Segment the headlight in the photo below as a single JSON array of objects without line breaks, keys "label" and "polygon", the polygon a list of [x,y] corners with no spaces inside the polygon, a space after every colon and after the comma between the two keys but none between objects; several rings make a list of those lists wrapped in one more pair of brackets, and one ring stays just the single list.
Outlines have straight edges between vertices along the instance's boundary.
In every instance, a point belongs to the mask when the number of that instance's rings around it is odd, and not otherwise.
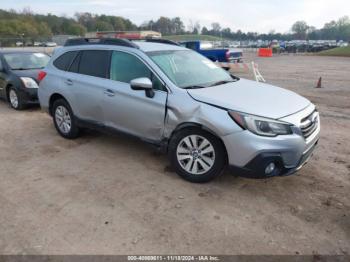
[{"label": "headlight", "polygon": [[292,134],[291,125],[287,123],[271,119],[256,116],[237,112],[233,111],[229,111],[229,115],[233,118],[234,121],[244,129],[246,129],[258,135],[265,136],[269,136],[271,137],[279,135],[283,135]]},{"label": "headlight", "polygon": [[38,88],[38,86],[35,80],[29,77],[20,77],[21,80],[26,88]]}]

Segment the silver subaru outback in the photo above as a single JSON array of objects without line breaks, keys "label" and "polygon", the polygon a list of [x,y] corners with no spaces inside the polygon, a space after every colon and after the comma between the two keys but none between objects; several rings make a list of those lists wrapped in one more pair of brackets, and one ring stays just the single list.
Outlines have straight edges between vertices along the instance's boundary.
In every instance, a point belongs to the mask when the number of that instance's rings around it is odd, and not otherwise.
[{"label": "silver subaru outback", "polygon": [[38,92],[41,107],[53,117],[53,122],[59,134],[65,138],[72,139],[78,137],[80,129],[88,127],[123,132],[153,144],[168,153],[173,168],[183,178],[192,182],[206,182],[221,174],[227,165],[235,175],[258,178],[289,175],[300,169],[309,159],[319,139],[320,126],[319,113],[311,102],[295,93],[281,88],[239,78],[218,67],[214,63],[195,52],[163,40],[130,41],[122,39],[72,39],[55,52],[45,69],[39,73],[40,86]]}]

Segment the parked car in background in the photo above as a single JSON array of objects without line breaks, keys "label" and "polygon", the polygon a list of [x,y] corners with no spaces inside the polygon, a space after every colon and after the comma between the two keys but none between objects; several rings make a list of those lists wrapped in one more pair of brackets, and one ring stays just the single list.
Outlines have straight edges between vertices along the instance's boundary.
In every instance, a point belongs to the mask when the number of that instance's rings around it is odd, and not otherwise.
[{"label": "parked car in background", "polygon": [[37,77],[40,70],[45,67],[50,58],[49,56],[43,53],[36,52],[4,51],[0,51],[0,97],[1,97],[8,101],[12,108],[19,110],[25,108],[26,104],[38,103],[37,91],[38,87]]},{"label": "parked car in background", "polygon": [[36,47],[42,46],[44,44],[41,42],[34,42],[33,46],[34,45]]},{"label": "parked car in background", "polygon": [[338,40],[337,46],[340,47],[347,47],[349,45],[348,42],[343,42],[345,41],[341,40],[339,42]]},{"label": "parked car in background", "polygon": [[229,45],[229,48],[239,48],[240,46],[240,42],[236,41],[233,42],[232,41]]},{"label": "parked car in background", "polygon": [[19,47],[23,46],[23,42],[22,42],[19,41],[14,44],[18,47]]},{"label": "parked car in background", "polygon": [[49,47],[55,47],[58,45],[54,42],[46,42],[42,44],[44,45],[42,46]]},{"label": "parked car in background", "polygon": [[33,46],[33,42],[32,41],[28,41],[26,42],[25,42],[24,46],[29,47]]},{"label": "parked car in background", "polygon": [[241,49],[233,48],[214,48],[210,43],[198,41],[187,41],[185,42],[181,42],[180,45],[189,49],[191,49],[201,54],[209,59],[214,62],[228,62],[233,63],[238,62],[242,62],[243,58],[243,52]]},{"label": "parked car in background", "polygon": [[279,53],[283,52],[283,48],[281,46],[279,41],[277,40],[272,40],[269,47],[272,48],[273,53]]},{"label": "parked car in background", "polygon": [[178,45],[137,41],[133,42],[122,39],[92,39],[67,40],[66,46],[57,50],[44,70],[40,72],[40,87],[38,93],[41,107],[52,116],[54,125],[58,133],[64,138],[71,139],[78,137],[81,128],[87,127],[126,133],[158,146],[167,153],[176,173],[190,182],[206,182],[220,175],[228,164],[235,174],[250,177],[265,177],[289,175],[300,169],[309,159],[318,142],[320,129],[319,115],[314,105],[308,100],[293,92],[273,86],[235,77],[198,53]]}]

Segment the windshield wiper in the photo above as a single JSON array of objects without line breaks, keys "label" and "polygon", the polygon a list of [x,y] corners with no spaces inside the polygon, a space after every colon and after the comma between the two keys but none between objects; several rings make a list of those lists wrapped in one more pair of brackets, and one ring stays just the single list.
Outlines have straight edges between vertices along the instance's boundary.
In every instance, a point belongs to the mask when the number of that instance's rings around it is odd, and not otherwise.
[{"label": "windshield wiper", "polygon": [[42,69],[45,67],[38,67],[36,68],[12,68],[12,70],[33,70],[38,69]]},{"label": "windshield wiper", "polygon": [[206,88],[206,86],[194,85],[190,86],[183,87],[183,89],[195,89]]},{"label": "windshield wiper", "polygon": [[233,80],[221,80],[223,81],[219,81],[214,83],[209,86],[210,87],[211,87],[224,84],[234,82]]}]

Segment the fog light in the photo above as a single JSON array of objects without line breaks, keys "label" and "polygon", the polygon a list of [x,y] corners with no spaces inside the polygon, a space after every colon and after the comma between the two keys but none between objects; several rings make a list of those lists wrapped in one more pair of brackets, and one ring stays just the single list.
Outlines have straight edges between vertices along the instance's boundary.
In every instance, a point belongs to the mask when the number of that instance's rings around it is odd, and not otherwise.
[{"label": "fog light", "polygon": [[265,169],[265,174],[270,174],[274,171],[276,166],[275,165],[273,162],[268,165],[267,166]]}]

